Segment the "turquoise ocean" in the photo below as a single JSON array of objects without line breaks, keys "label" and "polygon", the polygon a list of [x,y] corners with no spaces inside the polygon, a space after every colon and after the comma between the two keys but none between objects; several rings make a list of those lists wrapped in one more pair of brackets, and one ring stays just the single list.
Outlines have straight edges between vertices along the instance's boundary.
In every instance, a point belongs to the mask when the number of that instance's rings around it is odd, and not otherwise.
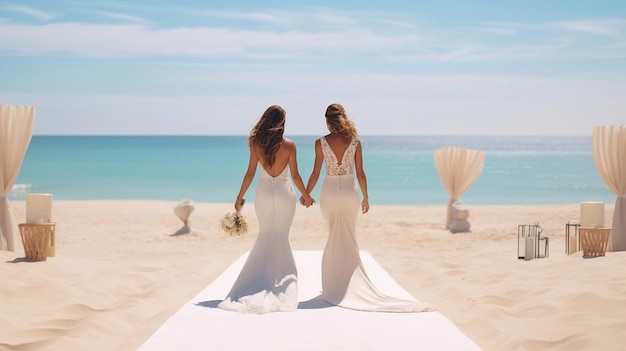
[{"label": "turquoise ocean", "polygon": [[[28,148],[14,188],[9,194],[10,200],[24,200],[27,193],[52,193],[55,200],[146,199],[179,201],[187,197],[196,202],[232,203],[237,195],[247,165],[249,152],[246,144],[247,136],[50,136],[34,135]],[[434,152],[441,147],[454,146],[480,150],[486,153],[485,165],[481,174],[471,187],[460,199],[467,204],[560,204],[592,201],[615,202],[615,197],[598,174],[593,161],[591,137],[435,136],[362,136],[365,169],[367,173],[371,205],[445,205],[449,198],[438,176],[434,163]],[[315,136],[287,136],[298,144],[299,169],[306,183],[312,167]],[[254,198],[256,179],[246,196],[251,202]],[[319,199],[320,182],[313,196]]]}]

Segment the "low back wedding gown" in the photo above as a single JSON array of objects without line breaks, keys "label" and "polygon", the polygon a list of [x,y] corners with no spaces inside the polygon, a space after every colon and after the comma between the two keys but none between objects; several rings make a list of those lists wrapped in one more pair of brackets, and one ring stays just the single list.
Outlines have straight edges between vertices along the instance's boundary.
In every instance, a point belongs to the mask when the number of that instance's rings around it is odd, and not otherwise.
[{"label": "low back wedding gown", "polygon": [[320,139],[326,167],[326,175],[323,182],[320,198],[320,205],[323,216],[328,226],[329,234],[322,258],[322,299],[332,304],[347,308],[365,311],[396,312],[424,312],[434,310],[428,305],[412,300],[400,299],[382,294],[374,285],[369,278],[361,261],[355,231],[357,217],[360,207],[360,199],[358,189],[358,183],[353,173],[355,152],[357,147],[357,139],[353,137],[340,162],[324,137]]},{"label": "low back wedding gown", "polygon": [[262,313],[284,311],[296,311],[298,304],[297,271],[294,258],[289,241],[289,232],[294,217],[296,204],[295,195],[289,176],[289,169],[287,165],[280,175],[273,177],[259,164],[261,171],[255,197],[255,209],[259,225],[259,234],[235,283],[226,298],[217,306],[223,309],[241,312],[256,313]]}]

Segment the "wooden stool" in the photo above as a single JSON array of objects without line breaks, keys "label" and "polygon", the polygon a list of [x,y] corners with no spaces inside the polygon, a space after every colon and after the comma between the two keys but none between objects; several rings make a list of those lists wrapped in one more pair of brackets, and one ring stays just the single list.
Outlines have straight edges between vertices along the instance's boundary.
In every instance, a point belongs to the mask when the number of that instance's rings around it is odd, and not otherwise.
[{"label": "wooden stool", "polygon": [[25,257],[27,261],[46,261],[48,256],[55,256],[55,223],[44,223],[42,224],[19,224],[20,233],[25,253]]}]

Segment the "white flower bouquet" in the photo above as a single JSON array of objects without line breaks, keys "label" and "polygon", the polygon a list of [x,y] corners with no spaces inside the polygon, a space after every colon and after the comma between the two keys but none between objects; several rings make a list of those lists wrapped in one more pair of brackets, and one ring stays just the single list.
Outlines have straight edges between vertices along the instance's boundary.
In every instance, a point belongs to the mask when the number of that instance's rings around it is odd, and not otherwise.
[{"label": "white flower bouquet", "polygon": [[[248,226],[245,217],[238,212],[229,212],[224,215],[220,220],[220,225],[223,231],[231,235],[240,235],[247,232]],[[243,206],[243,204],[244,200],[241,202]]]}]

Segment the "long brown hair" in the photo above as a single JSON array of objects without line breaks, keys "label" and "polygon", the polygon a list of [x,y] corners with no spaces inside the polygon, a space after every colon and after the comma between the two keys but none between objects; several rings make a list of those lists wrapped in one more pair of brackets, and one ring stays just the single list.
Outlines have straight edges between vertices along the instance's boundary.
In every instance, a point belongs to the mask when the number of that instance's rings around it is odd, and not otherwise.
[{"label": "long brown hair", "polygon": [[276,154],[280,146],[283,141],[284,129],[286,114],[285,110],[281,107],[277,105],[272,105],[265,111],[255,126],[251,130],[248,140],[248,147],[258,147],[262,154],[263,161],[267,167],[271,167],[274,163]]},{"label": "long brown hair", "polygon": [[325,116],[329,131],[342,134],[346,138],[354,137],[358,137],[358,133],[355,125],[353,121],[349,119],[347,115],[343,106],[337,103],[332,103],[334,104],[329,105],[326,111]]}]

